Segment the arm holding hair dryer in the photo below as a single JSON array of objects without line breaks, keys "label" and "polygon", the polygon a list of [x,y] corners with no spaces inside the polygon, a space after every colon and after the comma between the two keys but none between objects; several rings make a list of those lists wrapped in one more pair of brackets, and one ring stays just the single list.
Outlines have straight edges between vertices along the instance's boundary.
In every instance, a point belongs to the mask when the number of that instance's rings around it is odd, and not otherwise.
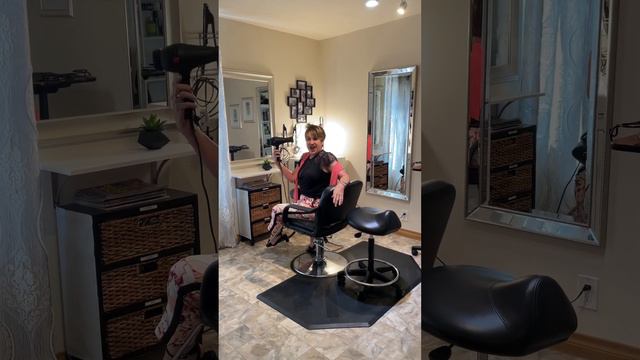
[{"label": "arm holding hair dryer", "polygon": [[193,121],[185,115],[189,113],[195,111],[196,106],[195,99],[191,86],[177,82],[174,87],[175,99],[174,98],[175,118],[178,129],[184,136],[196,152],[199,145],[203,161],[212,174],[218,178],[218,145],[198,128],[193,125]]},{"label": "arm holding hair dryer", "polygon": [[160,50],[153,51],[154,65],[157,69],[180,74],[180,82],[174,85],[174,103],[176,112],[175,117],[178,128],[197,152],[201,153],[203,161],[214,176],[218,176],[218,146],[196,126],[198,120],[195,115],[196,99],[190,84],[190,74],[193,69],[218,60],[218,47],[201,46],[177,43]]}]

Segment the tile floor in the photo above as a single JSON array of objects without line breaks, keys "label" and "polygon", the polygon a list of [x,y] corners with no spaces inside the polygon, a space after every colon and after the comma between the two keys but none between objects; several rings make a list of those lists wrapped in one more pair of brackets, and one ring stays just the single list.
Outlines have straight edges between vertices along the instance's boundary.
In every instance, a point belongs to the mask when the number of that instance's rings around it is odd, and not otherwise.
[{"label": "tile floor", "polygon": [[[288,243],[281,243],[275,247],[265,248],[265,241],[259,241],[253,247],[243,241],[235,248],[223,249],[220,253],[220,333],[219,342],[221,359],[306,359],[420,359],[421,347],[420,312],[421,286],[417,286],[371,327],[365,328],[318,330],[307,330],[257,299],[258,294],[294,275],[289,266],[291,259],[303,252],[308,244],[308,237],[297,235]],[[411,246],[419,243],[415,240],[393,234],[385,237],[376,237],[376,244],[409,254]],[[330,241],[346,248],[362,240],[353,237],[354,229],[347,228],[335,235]],[[418,255],[416,262],[421,263]]]}]

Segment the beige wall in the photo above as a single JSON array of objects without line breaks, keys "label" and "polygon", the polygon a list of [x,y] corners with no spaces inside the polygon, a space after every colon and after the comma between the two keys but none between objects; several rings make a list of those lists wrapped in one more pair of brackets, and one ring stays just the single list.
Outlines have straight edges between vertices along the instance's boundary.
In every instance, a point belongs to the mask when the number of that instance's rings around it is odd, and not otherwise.
[{"label": "beige wall", "polygon": [[[415,16],[366,29],[322,41],[322,74],[326,91],[324,97],[319,100],[326,103],[326,123],[336,122],[345,129],[347,145],[344,154],[350,165],[347,169],[353,178],[365,179],[368,94],[368,72],[375,70],[381,70],[414,65],[418,65],[418,77],[421,71],[420,62],[420,16]],[[368,194],[363,191],[359,201],[360,205],[394,210],[399,213],[407,212],[408,216],[403,228],[420,233],[420,192],[421,172],[411,171],[411,185],[409,202]],[[421,157],[421,145],[419,139],[421,128],[421,104],[417,100],[414,123],[413,161],[419,161]],[[417,94],[421,93],[420,85],[418,85]]]},{"label": "beige wall", "polygon": [[325,109],[323,93],[324,89],[321,68],[320,43],[314,40],[250,25],[227,19],[220,19],[220,39],[221,63],[224,69],[273,76],[274,92],[272,100],[274,106],[275,128],[280,132],[284,123],[291,134],[291,125],[296,121],[289,118],[289,109],[286,102],[290,87],[295,87],[295,80],[305,80],[313,87],[314,95],[317,99],[314,114],[309,118],[317,120],[319,115],[323,114]]},{"label": "beige wall", "polygon": [[[274,104],[276,129],[280,130],[284,122],[288,127],[294,121],[289,118],[286,97],[297,79],[307,80],[314,88],[316,107],[310,121],[317,122],[320,115],[324,117],[328,134],[327,150],[346,157],[348,172],[356,179],[364,179],[365,171],[368,78],[369,71],[409,65],[420,65],[420,51],[419,16],[406,19],[322,41],[318,41],[266,29],[226,19],[221,19],[221,50],[223,67],[246,72],[273,75],[275,88]],[[411,172],[411,202],[405,202],[363,193],[359,202],[363,205],[408,212],[408,220],[403,227],[415,231],[420,231],[419,172]],[[338,134],[332,134],[331,130],[336,125],[343,129],[341,140],[346,145],[343,152],[331,148],[331,137],[338,138]],[[420,133],[420,105],[417,101],[414,138]],[[413,161],[420,160],[420,141],[413,141]]]},{"label": "beige wall", "polygon": [[[467,78],[469,1],[425,0],[422,9],[422,82],[424,91],[419,96],[425,109],[422,137],[422,151],[425,179],[441,178],[453,182],[458,190],[457,200],[441,250],[441,257],[449,263],[475,264],[494,267],[517,274],[537,273],[550,275],[560,283],[569,297],[576,296],[577,274],[593,275],[599,278],[598,311],[577,309],[579,324],[578,332],[634,346],[640,346],[640,336],[637,331],[640,321],[640,281],[638,281],[640,248],[638,224],[640,220],[640,190],[640,157],[636,154],[612,152],[607,240],[605,246],[600,248],[464,220],[463,209],[464,200]],[[637,45],[637,36],[640,26],[633,18],[640,12],[640,1],[622,0],[616,80],[615,123],[637,120],[637,101],[640,90],[640,72],[637,66],[640,61],[640,49]]]}]

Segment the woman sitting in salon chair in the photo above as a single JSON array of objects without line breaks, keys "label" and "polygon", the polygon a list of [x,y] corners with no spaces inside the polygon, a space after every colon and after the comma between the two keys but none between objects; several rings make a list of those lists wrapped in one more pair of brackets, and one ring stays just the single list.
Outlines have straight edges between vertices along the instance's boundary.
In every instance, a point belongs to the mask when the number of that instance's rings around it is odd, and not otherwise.
[{"label": "woman sitting in salon chair", "polygon": [[[350,180],[349,176],[333,154],[323,150],[326,135],[322,127],[314,125],[308,125],[305,134],[306,143],[308,151],[302,155],[299,165],[293,171],[280,162],[280,152],[277,148],[273,152],[274,161],[286,180],[295,183],[293,204],[309,208],[314,208],[318,207],[323,190],[329,186],[335,186],[332,195],[333,201],[336,206],[341,205],[343,201],[344,189]],[[276,245],[284,239],[282,235],[283,229],[282,212],[288,204],[284,203],[275,205],[272,210],[272,215],[269,227],[271,235],[266,245],[268,247]],[[314,251],[313,239],[311,239],[308,251]],[[313,214],[298,216],[314,216]]]}]

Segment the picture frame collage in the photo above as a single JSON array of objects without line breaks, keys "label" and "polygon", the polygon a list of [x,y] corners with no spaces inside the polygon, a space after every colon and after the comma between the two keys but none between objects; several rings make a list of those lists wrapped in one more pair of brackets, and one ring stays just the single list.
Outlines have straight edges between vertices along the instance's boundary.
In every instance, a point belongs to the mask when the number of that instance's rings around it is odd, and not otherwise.
[{"label": "picture frame collage", "polygon": [[295,88],[290,88],[290,93],[286,100],[290,110],[289,113],[291,119],[296,119],[297,123],[307,123],[307,116],[313,114],[313,109],[316,105],[316,100],[313,96],[313,87],[304,80],[296,80],[296,84]]}]

